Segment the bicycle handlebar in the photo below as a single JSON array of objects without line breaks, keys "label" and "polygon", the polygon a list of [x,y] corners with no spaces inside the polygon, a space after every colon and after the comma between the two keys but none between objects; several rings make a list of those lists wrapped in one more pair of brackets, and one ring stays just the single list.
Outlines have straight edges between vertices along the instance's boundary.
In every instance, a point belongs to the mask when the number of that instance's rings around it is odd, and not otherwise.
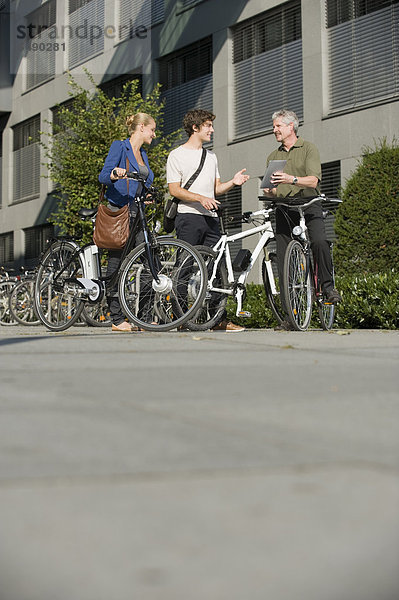
[{"label": "bicycle handlebar", "polygon": [[258,199],[275,207],[280,206],[284,206],[290,208],[307,208],[316,202],[320,200],[325,207],[334,205],[342,203],[342,200],[338,198],[330,198],[323,195],[319,195],[305,198],[299,197],[281,197],[271,198],[264,196],[258,196]]},{"label": "bicycle handlebar", "polygon": [[136,181],[142,184],[143,188],[145,189],[148,194],[153,195],[156,201],[159,193],[157,189],[153,186],[146,184],[146,180],[144,178],[140,173],[132,171],[127,171],[124,176],[118,176],[118,175],[115,169],[112,172],[113,176],[119,179],[131,179]]}]

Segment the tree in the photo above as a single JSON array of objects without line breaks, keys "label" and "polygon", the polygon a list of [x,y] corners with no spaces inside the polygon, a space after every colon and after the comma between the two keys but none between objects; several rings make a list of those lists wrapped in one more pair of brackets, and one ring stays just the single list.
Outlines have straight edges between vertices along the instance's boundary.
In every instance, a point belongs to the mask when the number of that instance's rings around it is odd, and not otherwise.
[{"label": "tree", "polygon": [[335,231],[338,237],[336,248],[334,252],[334,261],[339,274],[363,274],[387,272],[398,269],[399,242],[399,148],[395,138],[390,146],[384,138],[379,141],[374,149],[368,147],[363,150],[363,156],[357,168],[347,182],[342,191],[343,202],[336,214]]},{"label": "tree", "polygon": [[56,121],[52,123],[50,133],[43,134],[41,143],[49,160],[48,168],[49,176],[56,185],[54,195],[59,201],[56,212],[49,219],[52,223],[60,228],[60,233],[74,236],[83,233],[83,242],[90,242],[92,234],[92,223],[84,223],[79,219],[78,210],[82,207],[95,207],[98,202],[100,187],[98,177],[112,142],[117,139],[124,139],[129,136],[125,123],[127,116],[140,112],[149,113],[157,123],[158,138],[148,150],[150,164],[155,176],[154,184],[161,192],[166,190],[165,167],[167,156],[177,137],[178,132],[165,136],[161,134],[163,127],[163,104],[160,99],[160,88],[159,84],[145,99],[139,94],[137,80],[126,83],[119,98],[110,98],[96,85],[90,73],[86,70],[86,75],[95,90],[90,91],[77,84],[71,74],[69,80],[71,101],[59,106]]}]

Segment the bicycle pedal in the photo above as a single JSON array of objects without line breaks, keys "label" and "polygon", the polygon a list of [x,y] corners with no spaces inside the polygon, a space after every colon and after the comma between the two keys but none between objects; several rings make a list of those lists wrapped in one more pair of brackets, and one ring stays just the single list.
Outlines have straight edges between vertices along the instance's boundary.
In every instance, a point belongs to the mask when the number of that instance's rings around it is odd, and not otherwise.
[{"label": "bicycle pedal", "polygon": [[240,311],[235,315],[242,318],[250,318],[252,317],[252,313],[248,311]]}]

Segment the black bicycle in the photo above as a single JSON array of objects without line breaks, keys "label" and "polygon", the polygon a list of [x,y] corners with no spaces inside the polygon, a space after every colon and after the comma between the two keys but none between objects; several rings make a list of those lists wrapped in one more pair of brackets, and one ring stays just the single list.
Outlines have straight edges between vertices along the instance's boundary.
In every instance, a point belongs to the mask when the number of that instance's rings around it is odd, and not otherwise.
[{"label": "black bicycle", "polygon": [[[76,323],[85,305],[99,305],[108,295],[114,295],[117,286],[120,303],[126,318],[141,329],[156,331],[167,331],[184,325],[198,310],[206,293],[207,273],[205,264],[199,252],[187,242],[167,236],[157,236],[149,226],[146,214],[146,204],[150,200],[157,201],[159,195],[157,189],[147,185],[139,173],[129,172],[124,176],[142,184],[142,194],[132,201],[131,209],[135,206],[138,212],[131,210],[131,224],[129,237],[121,256],[119,267],[110,277],[102,276],[98,248],[95,244],[87,244],[81,247],[75,239],[59,238],[53,241],[41,259],[35,282],[34,302],[36,311],[42,323],[51,331],[62,331]],[[79,212],[80,218],[95,220],[97,209],[82,208]],[[141,230],[145,241],[135,248],[135,240]]]},{"label": "black bicycle", "polygon": [[[288,244],[285,254],[282,286],[284,307],[289,324],[295,330],[304,331],[308,329],[311,321],[313,304],[316,303],[322,328],[329,331],[333,326],[336,308],[335,304],[328,302],[325,297],[321,288],[318,272],[318,267],[313,258],[310,241],[306,225],[304,211],[315,202],[321,202],[324,217],[335,209],[343,200],[334,198],[326,198],[324,194],[310,199],[303,198],[277,199],[278,205],[297,209],[299,213],[299,225],[294,226],[292,230],[292,239]],[[333,273],[333,282],[335,288],[334,271]],[[330,242],[331,254],[333,244]]]}]

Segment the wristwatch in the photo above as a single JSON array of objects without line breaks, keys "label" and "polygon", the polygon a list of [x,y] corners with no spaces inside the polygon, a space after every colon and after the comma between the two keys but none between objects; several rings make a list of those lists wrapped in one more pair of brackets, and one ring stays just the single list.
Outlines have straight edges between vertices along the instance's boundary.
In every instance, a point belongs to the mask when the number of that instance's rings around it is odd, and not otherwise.
[{"label": "wristwatch", "polygon": [[298,179],[295,175],[293,179],[292,185],[296,185],[298,181]]}]

